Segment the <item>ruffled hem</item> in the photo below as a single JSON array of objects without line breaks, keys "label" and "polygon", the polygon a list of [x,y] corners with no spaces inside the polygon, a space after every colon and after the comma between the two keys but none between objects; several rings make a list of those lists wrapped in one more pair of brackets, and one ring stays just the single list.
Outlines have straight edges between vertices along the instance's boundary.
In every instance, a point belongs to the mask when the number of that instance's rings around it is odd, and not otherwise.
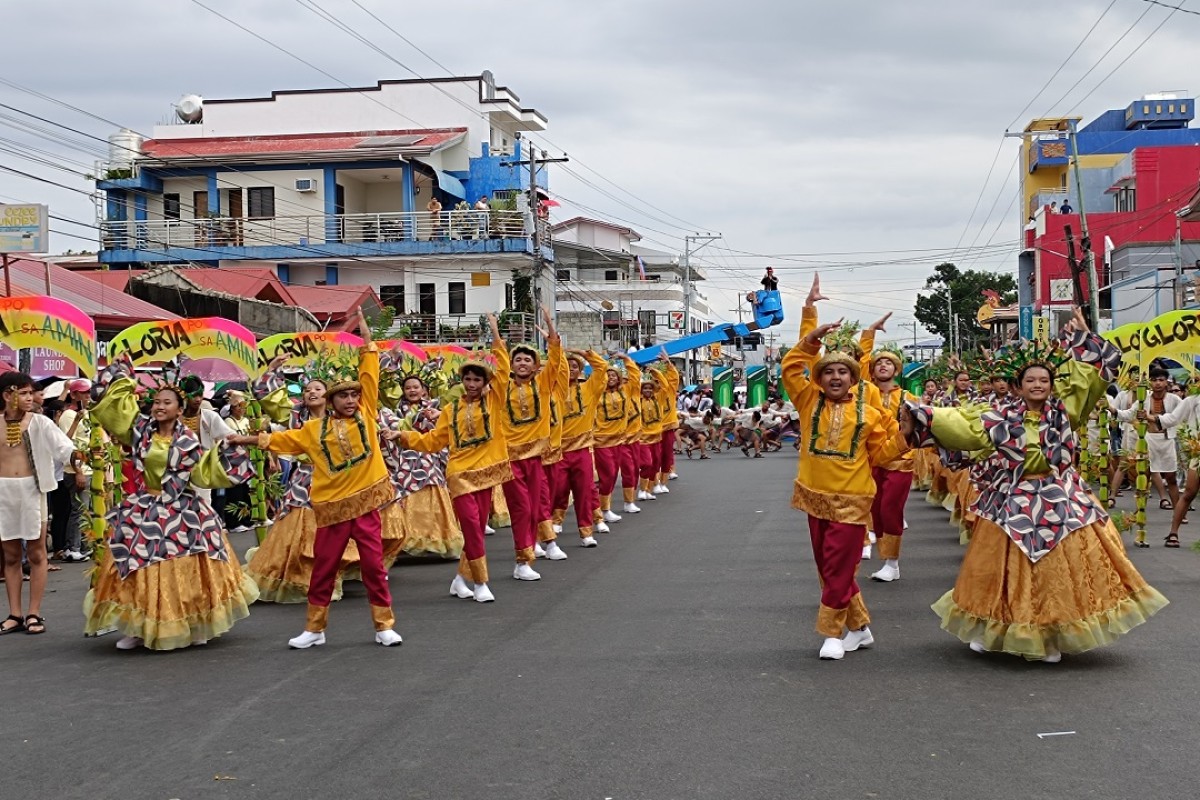
[{"label": "ruffled hem", "polygon": [[[84,601],[85,635],[93,635],[114,628],[124,635],[141,638],[148,649],[165,651],[186,647],[195,643],[215,639],[231,629],[236,622],[249,616],[249,606],[258,598],[258,588],[250,577],[242,573],[236,562],[216,562],[201,555],[155,563],[126,580],[119,579],[111,559],[106,559],[97,587],[88,592]],[[151,578],[153,572],[165,573]]]},{"label": "ruffled hem", "polygon": [[403,544],[403,551],[407,554],[417,556],[435,555],[447,559],[458,559],[463,549],[463,539],[460,527],[454,512],[449,493],[445,487],[430,486],[406,498],[401,509],[408,535]]},{"label": "ruffled hem", "polygon": [[[299,507],[275,522],[262,544],[246,553],[246,572],[259,587],[259,601],[285,604],[306,603],[314,563],[313,546],[316,531],[315,516],[310,507]],[[342,561],[343,570],[358,561],[357,545],[352,540],[348,545]],[[343,596],[340,574],[331,599],[338,600]]]},{"label": "ruffled hem", "polygon": [[1135,591],[1112,608],[1091,615],[1082,619],[1061,623],[1042,625],[1026,622],[1007,622],[975,616],[960,608],[953,600],[953,590],[946,593],[931,607],[941,620],[941,627],[966,643],[980,641],[985,650],[1013,654],[1032,660],[1044,660],[1048,650],[1069,654],[1076,654],[1110,644],[1150,618],[1170,602],[1153,587],[1146,586]]}]

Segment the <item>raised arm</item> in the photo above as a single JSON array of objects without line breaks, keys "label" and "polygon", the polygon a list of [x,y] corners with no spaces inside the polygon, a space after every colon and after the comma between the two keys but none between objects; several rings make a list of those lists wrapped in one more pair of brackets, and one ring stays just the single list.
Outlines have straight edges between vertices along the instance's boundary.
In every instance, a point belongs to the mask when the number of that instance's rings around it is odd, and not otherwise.
[{"label": "raised arm", "polygon": [[781,378],[788,395],[797,406],[801,404],[801,398],[807,393],[815,390],[811,377],[811,370],[818,360],[821,350],[821,338],[841,326],[839,322],[814,327],[801,339],[797,346],[790,348],[781,365]]},{"label": "raised arm", "polygon": [[402,446],[406,449],[430,453],[440,452],[449,446],[450,436],[450,423],[455,411],[454,406],[450,405],[441,412],[432,430],[423,433],[412,430],[402,430],[400,439]]}]

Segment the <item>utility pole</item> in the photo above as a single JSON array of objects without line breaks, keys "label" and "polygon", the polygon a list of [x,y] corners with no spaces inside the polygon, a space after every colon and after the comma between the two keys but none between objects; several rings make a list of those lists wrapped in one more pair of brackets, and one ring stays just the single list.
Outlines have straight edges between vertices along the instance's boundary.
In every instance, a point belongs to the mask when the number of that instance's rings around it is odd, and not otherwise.
[{"label": "utility pole", "polygon": [[[528,159],[502,161],[499,165],[512,167],[529,166],[528,203],[532,223],[530,233],[532,249],[532,273],[533,285],[531,289],[535,305],[542,301],[539,285],[545,268],[545,263],[540,250],[545,243],[540,235],[540,222],[537,205],[537,175],[540,168],[552,163],[564,163],[570,161],[565,152],[562,158],[549,158],[545,150],[541,151],[540,158],[532,142],[525,140],[528,151]],[[514,138],[519,142],[523,141],[518,131]],[[556,302],[553,306],[556,312]]]},{"label": "utility pole", "polygon": [[949,282],[947,282],[948,320],[948,326],[949,350],[951,354],[955,354],[954,337],[954,322],[955,318],[953,313],[952,298],[952,290]]},{"label": "utility pole", "polygon": [[917,354],[917,339],[918,323],[916,321],[908,323],[900,323],[897,327],[911,328],[913,334],[912,355],[912,359],[914,362],[918,361]]},{"label": "utility pole", "polygon": [[1084,264],[1088,285],[1089,324],[1092,330],[1099,330],[1100,317],[1098,278],[1089,233],[1080,174],[1078,148],[1076,134],[1076,123],[1073,119],[1068,121],[1068,130],[1072,153],[1072,167],[1076,189],[1081,231],[1081,248],[1083,252]]},{"label": "utility pole", "polygon": [[[692,252],[697,252],[713,242],[722,238],[720,234],[697,234],[684,236],[685,246],[683,259],[684,275],[684,336],[691,335],[690,323],[691,319],[691,298],[692,288],[690,258]],[[694,383],[693,368],[691,349],[684,353],[685,363],[685,378],[690,382]],[[693,251],[691,247],[693,241],[702,243]]]}]

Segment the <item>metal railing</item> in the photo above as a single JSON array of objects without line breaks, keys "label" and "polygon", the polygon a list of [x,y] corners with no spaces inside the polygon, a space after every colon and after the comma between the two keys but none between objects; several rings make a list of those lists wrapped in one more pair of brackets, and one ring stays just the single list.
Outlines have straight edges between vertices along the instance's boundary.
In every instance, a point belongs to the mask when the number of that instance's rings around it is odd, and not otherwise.
[{"label": "metal railing", "polygon": [[[396,316],[385,338],[394,338],[403,333],[405,340],[418,344],[456,344],[470,346],[480,341],[490,341],[490,332],[485,317],[478,315],[401,314]],[[534,314],[510,311],[499,313],[500,334],[509,342],[534,341],[537,337],[536,318]]]},{"label": "metal railing", "polygon": [[286,246],[307,246],[334,243],[355,244],[430,241],[451,241],[522,238],[529,235],[524,214],[514,211],[453,210],[436,213],[425,211],[333,215],[291,216],[264,218],[219,217],[195,219],[101,221],[101,248],[105,250],[138,250],[163,251],[174,248]]}]

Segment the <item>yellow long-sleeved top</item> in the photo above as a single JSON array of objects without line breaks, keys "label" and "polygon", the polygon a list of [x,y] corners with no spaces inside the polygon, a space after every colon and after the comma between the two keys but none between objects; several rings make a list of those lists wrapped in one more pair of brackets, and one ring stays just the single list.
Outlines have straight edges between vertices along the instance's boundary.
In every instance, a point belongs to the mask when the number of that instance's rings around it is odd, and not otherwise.
[{"label": "yellow long-sleeved top", "polygon": [[598,405],[605,388],[607,379],[607,362],[593,351],[589,351],[584,355],[592,370],[591,375],[583,380],[568,383],[564,407],[562,448],[565,453],[592,447],[595,439],[593,429],[596,425]]},{"label": "yellow long-sleeved top", "polygon": [[794,487],[792,506],[814,517],[849,524],[867,524],[876,488],[871,473],[871,467],[889,463],[908,450],[895,419],[869,404],[865,392],[849,395],[845,402],[831,402],[808,376],[819,357],[820,349],[803,341],[789,351],[782,364],[782,380],[799,416],[801,455]]},{"label": "yellow long-sleeved top", "polygon": [[[916,396],[898,386],[894,387],[886,393],[879,391],[883,410],[894,420],[898,420],[900,411],[905,402],[920,402]],[[885,469],[898,472],[913,472],[915,450],[909,449],[898,458],[888,463],[880,465]]]},{"label": "yellow long-sleeved top", "polygon": [[494,376],[480,401],[476,402],[460,397],[443,407],[433,429],[427,432],[403,431],[401,442],[404,448],[434,454],[450,448],[446,471],[447,485],[452,498],[493,487],[512,479],[508,449],[500,428],[509,378],[508,352],[496,352],[497,365]]},{"label": "yellow long-sleeved top", "polygon": [[566,404],[565,394],[566,388],[565,384],[557,388],[550,400],[550,434],[548,447],[542,457],[542,465],[551,465],[561,461],[563,453],[562,447],[563,433],[561,410]]},{"label": "yellow long-sleeved top", "polygon": [[[530,381],[520,383],[507,375],[503,393],[499,428],[507,445],[510,460],[515,461],[542,456],[550,448],[550,399],[559,385],[567,382],[567,368],[560,341],[556,338],[549,346],[547,362]],[[493,343],[493,351],[499,363],[502,354],[507,369],[512,369],[508,349],[502,339]]]},{"label": "yellow long-sleeved top", "polygon": [[627,356],[622,356],[626,366],[626,378],[624,389],[627,401],[627,415],[623,443],[628,444],[638,443],[641,439],[642,420],[641,415],[641,380],[642,372],[639,366]]},{"label": "yellow long-sleeved top", "polygon": [[639,399],[641,415],[640,414],[641,429],[638,442],[648,445],[660,443],[662,436],[664,419],[659,397],[661,381],[655,375],[655,391],[651,397],[647,397],[643,394]]},{"label": "yellow long-sleeved top", "polygon": [[396,498],[378,441],[379,357],[375,344],[367,344],[360,353],[359,380],[361,387],[360,408],[353,418],[345,419],[330,415],[309,421],[295,430],[259,434],[259,447],[276,453],[308,456],[314,467],[310,496],[317,527],[324,527],[353,519],[384,506]]},{"label": "yellow long-sleeved top", "polygon": [[678,397],[681,380],[680,374],[671,361],[667,360],[663,372],[665,383],[660,401],[664,413],[663,422],[663,431],[676,430],[680,427],[678,404]]}]

